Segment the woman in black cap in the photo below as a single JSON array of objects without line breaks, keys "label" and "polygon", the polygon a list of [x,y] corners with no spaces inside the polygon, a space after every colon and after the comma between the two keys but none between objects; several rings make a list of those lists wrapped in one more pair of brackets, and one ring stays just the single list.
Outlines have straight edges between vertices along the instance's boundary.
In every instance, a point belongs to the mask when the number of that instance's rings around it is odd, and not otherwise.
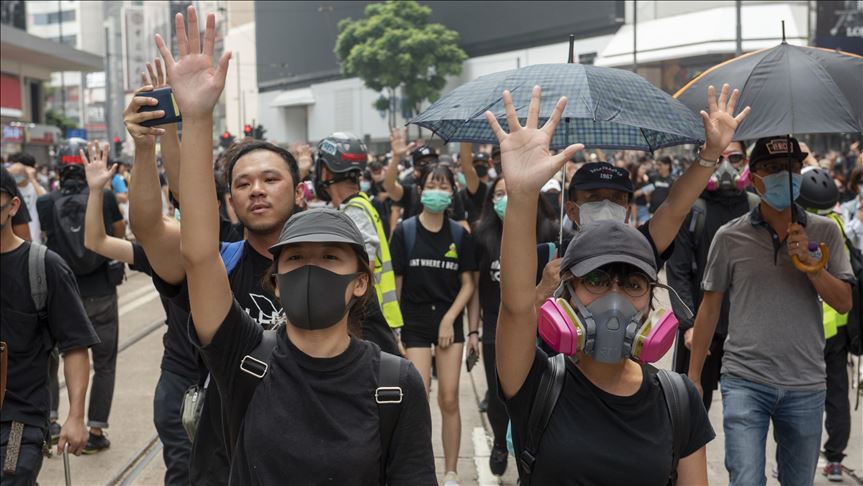
[{"label": "woman in black cap", "polygon": [[[549,142],[566,103],[561,98],[545,126],[538,129],[539,87],[534,88],[525,128],[518,121],[509,92],[503,94],[511,134],[507,134],[489,112],[487,118],[500,143],[508,196],[501,253],[501,302],[496,339],[499,391],[509,411],[522,484],[707,484],[705,444],[715,436],[695,386],[680,376],[661,373],[630,358],[650,361],[633,337],[642,333],[647,320],[657,269],[654,254],[646,238],[633,228],[616,221],[598,221],[585,226],[568,247],[561,264],[561,288],[538,312],[535,303],[535,233],[522,230],[535,224],[537,196],[542,186],[583,146],[574,144],[553,157],[549,152]],[[534,345],[540,319],[539,334],[563,354],[551,359]],[[679,406],[666,405],[665,395],[674,391]],[[560,324],[557,335],[545,332],[550,321]],[[537,425],[533,417],[548,417],[547,426]],[[559,384],[559,388],[540,386],[542,381]],[[554,389],[560,390],[556,399],[545,392]]]},{"label": "woman in black cap", "polygon": [[[214,14],[208,16],[202,54],[197,15],[190,6],[188,38],[184,29],[178,29],[180,59],[176,62],[160,37],[156,39],[166,63],[168,78],[185,120],[180,173],[183,218],[181,240],[195,337],[223,401],[232,440],[230,484],[435,484],[429,408],[420,376],[407,361],[381,352],[376,344],[361,340],[355,333],[362,303],[371,296],[373,276],[361,233],[347,215],[332,209],[317,209],[296,214],[287,221],[277,241],[270,248],[274,258],[274,282],[285,313],[286,325],[275,331],[264,331],[235,301],[219,251],[219,221],[212,167],[212,112],[224,84],[228,55],[215,67],[212,60],[215,25]],[[252,198],[260,190],[252,186]]]}]

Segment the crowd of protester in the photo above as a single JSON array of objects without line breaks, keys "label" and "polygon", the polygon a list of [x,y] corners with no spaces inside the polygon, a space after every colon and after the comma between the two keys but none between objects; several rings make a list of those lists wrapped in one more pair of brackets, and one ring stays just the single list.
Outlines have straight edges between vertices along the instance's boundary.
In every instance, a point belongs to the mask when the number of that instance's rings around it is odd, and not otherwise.
[{"label": "crowd of protester", "polygon": [[[355,134],[337,132],[314,144],[244,139],[214,151],[212,112],[223,86],[229,55],[213,63],[212,17],[201,42],[196,13],[189,7],[189,35],[178,22],[178,59],[156,38],[163,58],[147,65],[142,86],[123,114],[135,157],[116,161],[105,144],[72,138],[57,147],[55,159],[38,164],[27,152],[7,156],[2,171],[2,338],[9,346],[8,382],[2,407],[3,484],[34,484],[47,442],[78,455],[106,450],[118,354],[118,291],[127,269],[148,274],[162,298],[167,327],[154,406],[154,424],[162,442],[166,484],[321,484],[437,484],[428,393],[435,387],[440,413],[444,485],[457,486],[462,419],[459,398],[463,363],[482,360],[488,392],[480,405],[492,427],[490,471],[502,476],[511,459],[507,441],[511,434],[517,470],[524,484],[578,483],[637,484],[704,484],[707,479],[705,447],[722,425],[731,484],[763,484],[766,424],[773,419],[781,452],[777,472],[782,484],[811,484],[821,446],[821,414],[827,412],[826,476],[839,481],[849,433],[847,315],[852,310],[850,248],[863,246],[863,164],[859,141],[819,153],[792,138],[731,141],[748,108],[734,118],[737,91],[712,91],[704,117],[706,146],[642,152],[568,149],[550,152],[548,142],[564,101],[545,127],[511,120],[508,134],[490,117],[499,145],[446,145],[394,129],[386,153],[372,153]],[[673,374],[657,372],[641,339],[673,318],[678,322]],[[176,125],[144,126],[164,115],[146,93],[170,85],[183,114],[182,144]],[[827,270],[797,271],[791,260],[814,266],[809,241],[825,242],[830,251]],[[787,190],[790,171],[797,179],[802,211],[782,202],[781,176]],[[682,399],[686,436],[681,439],[667,398],[670,388]],[[674,312],[654,319],[654,291],[668,287]],[[723,424],[711,424],[706,414],[717,386],[723,392]],[[63,360],[70,415],[59,418],[59,359]],[[757,403],[788,391],[784,406],[770,411]],[[808,323],[791,337],[779,328],[794,320]],[[826,202],[810,195],[816,183],[831,190]],[[597,444],[612,440],[617,450],[611,457]],[[535,417],[550,400],[544,428]],[[551,339],[551,322],[565,323]],[[670,288],[659,281],[664,268]]]}]

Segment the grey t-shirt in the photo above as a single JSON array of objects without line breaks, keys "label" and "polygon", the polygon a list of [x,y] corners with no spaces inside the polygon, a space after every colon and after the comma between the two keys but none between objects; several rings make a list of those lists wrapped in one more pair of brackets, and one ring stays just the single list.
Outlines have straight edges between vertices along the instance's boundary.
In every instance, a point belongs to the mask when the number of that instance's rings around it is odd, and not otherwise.
[{"label": "grey t-shirt", "polygon": [[[760,208],[756,208],[751,212],[731,221],[719,229],[710,248],[702,286],[705,291],[730,292],[729,328],[725,344],[721,372],[755,382],[788,389],[807,390],[825,389],[825,367],[823,353],[825,342],[821,301],[806,274],[797,270],[788,255],[786,243],[781,241],[761,218]],[[829,219],[798,210],[798,220],[805,228],[809,241],[827,243],[830,255],[827,270],[835,277],[848,282],[853,281],[853,275],[842,237],[836,223]]]}]

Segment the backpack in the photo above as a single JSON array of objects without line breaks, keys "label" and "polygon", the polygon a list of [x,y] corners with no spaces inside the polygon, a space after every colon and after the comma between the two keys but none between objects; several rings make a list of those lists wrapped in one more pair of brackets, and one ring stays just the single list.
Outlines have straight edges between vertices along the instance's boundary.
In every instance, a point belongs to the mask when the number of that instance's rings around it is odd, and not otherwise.
[{"label": "backpack", "polygon": [[47,296],[48,290],[47,285],[45,260],[46,262],[47,247],[37,243],[31,243],[28,259],[28,269],[31,297],[37,312],[38,317],[40,321],[47,319]]},{"label": "backpack", "polygon": [[[407,219],[402,222],[404,240],[406,253],[405,256],[409,259],[416,242],[417,230],[417,215]],[[446,220],[448,222],[453,239],[456,246],[456,252],[460,255],[462,241],[465,230],[462,226],[452,219],[447,217]]]},{"label": "backpack", "polygon": [[[229,399],[230,409],[226,411],[227,427],[231,444],[235,446],[247,407],[257,386],[266,375],[278,337],[278,329],[264,330],[260,343],[240,361],[240,370],[244,372],[237,376],[234,388]],[[406,365],[407,360],[385,352],[381,351],[379,364],[378,385],[374,394],[374,399],[378,406],[380,424],[381,452],[381,459],[379,478],[381,484],[386,484],[386,466],[390,450],[390,444],[397,424],[403,396],[400,378],[402,370]]]},{"label": "backpack", "polygon": [[[562,391],[565,378],[565,356],[561,353],[548,358],[548,367],[542,374],[533,405],[528,420],[528,434],[524,448],[517,457],[519,469],[519,485],[529,486],[541,439],[546,428]],[[672,454],[672,467],[668,485],[676,484],[679,455],[690,433],[688,415],[690,405],[688,389],[681,375],[675,372],[662,369],[655,369],[665,400],[671,422],[673,439]]]},{"label": "backpack", "polygon": [[94,272],[104,265],[108,260],[104,257],[87,249],[84,244],[85,215],[88,197],[88,192],[84,192],[68,194],[61,193],[54,200],[53,206],[54,226],[54,236],[51,240],[51,249],[60,255],[67,263],[75,275],[86,275]]},{"label": "backpack", "polygon": [[857,282],[852,289],[852,297],[853,303],[851,311],[848,314],[848,320],[846,325],[847,339],[847,348],[849,352],[857,356],[863,355],[863,336],[861,336],[861,327],[863,327],[863,293],[863,254],[860,249],[856,248],[846,235],[843,228],[840,227],[849,255],[852,271]]}]

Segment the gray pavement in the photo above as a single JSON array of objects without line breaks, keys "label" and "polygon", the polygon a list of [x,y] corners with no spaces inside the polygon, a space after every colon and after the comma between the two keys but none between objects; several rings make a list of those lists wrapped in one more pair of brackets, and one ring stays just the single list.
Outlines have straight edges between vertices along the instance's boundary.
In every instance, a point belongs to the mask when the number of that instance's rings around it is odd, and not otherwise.
[{"label": "gray pavement", "polygon": [[[111,449],[92,456],[71,457],[70,463],[74,485],[97,485],[114,484],[161,485],[165,467],[161,457],[161,446],[156,437],[153,422],[152,397],[159,374],[164,326],[153,325],[164,318],[163,310],[149,279],[144,275],[132,272],[128,281],[120,287],[120,345],[123,349],[118,356],[116,388],[108,435],[112,443]],[[478,413],[478,403],[487,389],[481,361],[471,374],[462,369],[460,393],[462,424],[461,447],[458,466],[461,485],[517,485],[514,461],[511,456],[506,475],[500,478],[491,475],[488,465],[491,431],[484,414]],[[724,439],[721,424],[721,399],[717,392],[709,414],[718,437],[708,445],[708,471],[710,484],[727,484],[723,449]],[[863,409],[852,412],[852,434],[845,462],[847,467],[863,473]],[[440,438],[440,414],[437,406],[436,383],[432,383],[431,403],[435,457],[439,481],[443,478],[443,455]],[[62,461],[57,456],[45,460],[39,479],[41,485],[64,485]],[[768,484],[779,484],[770,475],[775,449],[772,439],[768,439]],[[846,474],[844,483],[829,483],[819,472],[815,479],[815,485],[838,484],[855,485],[855,481]],[[65,390],[62,390],[60,416],[64,418],[67,408]],[[670,367],[670,355],[657,364],[661,367]],[[660,303],[668,303],[664,296],[659,296]]]}]

